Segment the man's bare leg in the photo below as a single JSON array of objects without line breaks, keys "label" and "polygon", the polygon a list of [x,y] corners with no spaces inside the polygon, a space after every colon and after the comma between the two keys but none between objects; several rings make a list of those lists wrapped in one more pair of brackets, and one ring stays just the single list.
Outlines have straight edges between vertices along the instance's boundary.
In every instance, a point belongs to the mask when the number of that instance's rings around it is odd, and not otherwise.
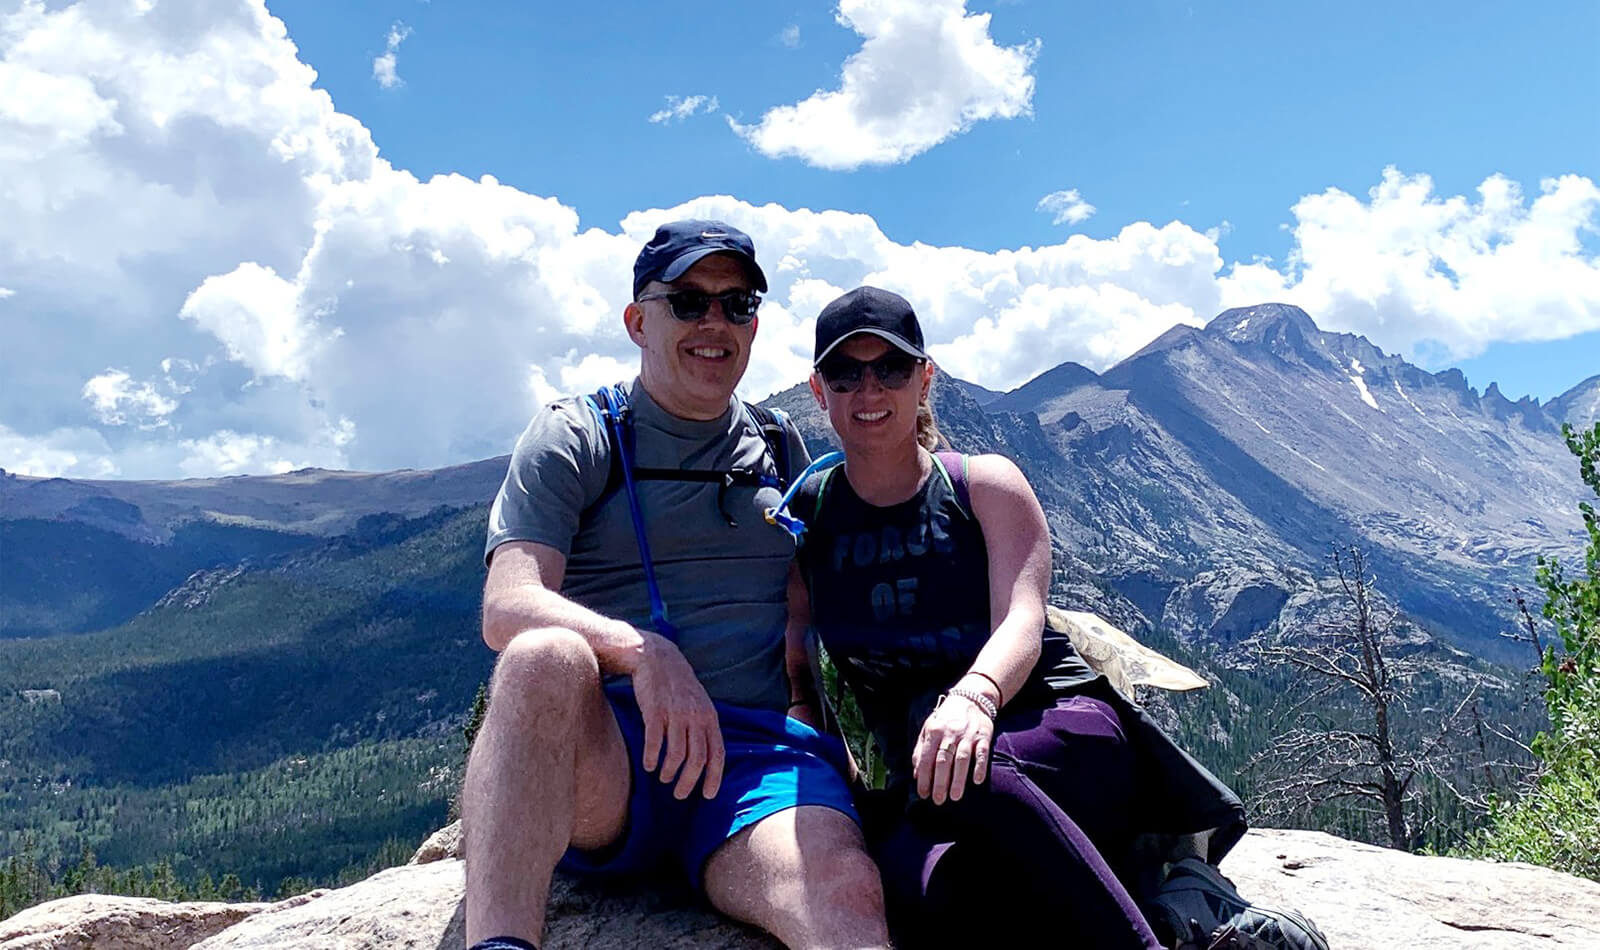
[{"label": "man's bare leg", "polygon": [[466,885],[466,944],[498,936],[513,936],[537,943],[544,928],[552,871],[570,844],[589,851],[613,843],[625,828],[630,779],[626,745],[602,690],[598,662],[592,649],[579,635],[562,629],[541,629],[522,632],[503,650],[493,675],[488,709],[470,755],[462,792]]},{"label": "man's bare leg", "polygon": [[801,806],[776,813],[741,831],[718,849],[706,864],[705,885],[710,902],[725,914],[767,930],[793,950],[846,950],[889,947],[881,882],[877,867],[867,854],[860,830],[848,816],[824,806]]}]

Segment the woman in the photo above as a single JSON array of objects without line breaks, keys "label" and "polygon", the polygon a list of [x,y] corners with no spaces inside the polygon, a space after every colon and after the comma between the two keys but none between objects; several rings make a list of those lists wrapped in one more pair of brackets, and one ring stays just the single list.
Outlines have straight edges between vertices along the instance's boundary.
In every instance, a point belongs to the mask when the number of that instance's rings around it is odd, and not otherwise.
[{"label": "woman", "polygon": [[957,946],[972,938],[990,946],[1052,934],[1085,948],[1162,947],[1128,888],[1159,880],[1160,859],[1139,867],[1132,848],[1136,835],[1210,833],[1210,860],[1217,861],[1245,830],[1239,801],[1082,662],[1065,636],[1045,631],[1045,601],[1050,575],[1050,539],[1042,509],[1020,470],[1002,456],[933,453],[940,440],[927,400],[934,373],[915,314],[903,297],[865,286],[831,302],[818,319],[812,391],[843,444],[845,463],[805,479],[790,511],[805,523],[797,581],[791,584],[790,667],[796,700],[790,714],[816,723],[820,703],[808,688],[805,631],[814,630],[855,698],[886,764],[888,815],[867,829],[884,876],[892,924],[905,944]]}]

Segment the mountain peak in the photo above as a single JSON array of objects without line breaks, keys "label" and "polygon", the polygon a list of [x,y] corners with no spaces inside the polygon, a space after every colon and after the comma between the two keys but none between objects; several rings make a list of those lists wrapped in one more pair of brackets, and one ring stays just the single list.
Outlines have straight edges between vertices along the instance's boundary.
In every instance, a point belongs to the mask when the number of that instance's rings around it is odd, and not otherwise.
[{"label": "mountain peak", "polygon": [[1218,315],[1205,326],[1205,332],[1210,335],[1219,335],[1236,342],[1263,342],[1288,329],[1296,330],[1302,338],[1312,336],[1321,332],[1310,316],[1299,307],[1280,303],[1264,303],[1252,306],[1229,309]]},{"label": "mountain peak", "polygon": [[1047,370],[1015,389],[999,397],[985,407],[987,411],[996,412],[1008,411],[1021,413],[1029,411],[1038,411],[1043,404],[1079,386],[1093,382],[1099,378],[1096,373],[1078,363],[1069,361]]},{"label": "mountain peak", "polygon": [[1546,410],[1554,419],[1556,423],[1567,422],[1577,427],[1587,427],[1600,420],[1600,373],[1586,379],[1554,399],[1547,405]]},{"label": "mountain peak", "polygon": [[1185,324],[1176,324],[1133,354],[1119,362],[1114,369],[1136,361],[1145,356],[1175,347],[1190,339],[1198,336],[1202,332],[1193,326]]}]

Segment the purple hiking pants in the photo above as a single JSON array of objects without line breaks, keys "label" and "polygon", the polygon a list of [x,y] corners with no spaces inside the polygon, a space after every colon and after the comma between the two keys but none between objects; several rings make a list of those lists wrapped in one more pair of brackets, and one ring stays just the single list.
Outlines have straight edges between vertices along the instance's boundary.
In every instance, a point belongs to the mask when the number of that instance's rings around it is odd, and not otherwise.
[{"label": "purple hiking pants", "polygon": [[920,799],[872,836],[872,848],[882,871],[891,927],[900,946],[1042,946],[1046,943],[1120,950],[1161,950],[1147,922],[1103,854],[1121,855],[1129,842],[1134,758],[1116,713],[1106,703],[1086,697],[1067,697],[1046,708],[1003,712],[997,725],[990,775],[984,786],[969,786],[961,801],[937,805]]}]

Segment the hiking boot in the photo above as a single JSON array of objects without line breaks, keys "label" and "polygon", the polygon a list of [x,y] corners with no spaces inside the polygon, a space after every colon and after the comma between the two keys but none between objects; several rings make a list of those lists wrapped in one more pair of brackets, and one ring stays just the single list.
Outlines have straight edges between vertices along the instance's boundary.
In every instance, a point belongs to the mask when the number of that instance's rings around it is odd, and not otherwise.
[{"label": "hiking boot", "polygon": [[1231,881],[1212,866],[1193,856],[1175,863],[1147,911],[1153,925],[1163,926],[1176,938],[1175,950],[1330,950],[1326,938],[1311,921],[1298,911],[1254,905],[1240,896]]}]

